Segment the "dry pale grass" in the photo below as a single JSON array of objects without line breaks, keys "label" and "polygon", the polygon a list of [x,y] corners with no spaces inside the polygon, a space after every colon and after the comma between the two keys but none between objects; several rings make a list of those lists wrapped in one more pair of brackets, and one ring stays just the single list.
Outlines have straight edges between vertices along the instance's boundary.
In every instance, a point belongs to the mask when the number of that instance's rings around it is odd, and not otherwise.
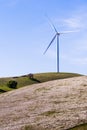
[{"label": "dry pale grass", "polygon": [[[51,81],[44,83],[37,84],[35,85],[27,86],[23,88],[13,91],[5,93],[0,95],[0,130],[44,130],[42,129],[49,130],[65,130],[69,128],[83,123],[87,123],[87,77],[85,76],[81,76],[83,77],[72,78],[60,80]],[[32,128],[32,129],[29,128],[33,127]]]}]

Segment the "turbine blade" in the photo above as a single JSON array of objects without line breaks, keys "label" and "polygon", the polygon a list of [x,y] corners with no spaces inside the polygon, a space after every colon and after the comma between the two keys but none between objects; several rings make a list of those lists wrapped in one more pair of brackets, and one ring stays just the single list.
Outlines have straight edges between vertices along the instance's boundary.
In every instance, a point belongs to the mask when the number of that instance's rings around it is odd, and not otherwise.
[{"label": "turbine blade", "polygon": [[79,32],[79,30],[76,30],[72,31],[66,31],[60,32],[60,34],[71,33],[75,32]]},{"label": "turbine blade", "polygon": [[58,33],[56,28],[50,18],[46,15],[47,18],[49,23],[53,29],[54,29],[56,33]]},{"label": "turbine blade", "polygon": [[56,37],[56,35],[55,35],[46,49],[43,54],[45,54],[55,39]]},{"label": "turbine blade", "polygon": [[52,22],[50,24],[54,29],[56,33],[58,33],[57,30]]}]

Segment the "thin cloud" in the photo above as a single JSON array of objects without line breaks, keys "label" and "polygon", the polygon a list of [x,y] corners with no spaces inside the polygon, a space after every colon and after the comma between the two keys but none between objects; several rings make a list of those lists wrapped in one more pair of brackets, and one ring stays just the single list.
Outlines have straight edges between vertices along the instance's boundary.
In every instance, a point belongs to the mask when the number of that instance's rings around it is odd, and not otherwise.
[{"label": "thin cloud", "polygon": [[64,22],[66,25],[67,26],[70,28],[74,28],[75,29],[84,27],[83,26],[82,22],[81,24],[81,19],[80,18],[76,18],[72,17],[74,18],[69,18],[64,20]]},{"label": "thin cloud", "polygon": [[66,27],[73,29],[87,29],[87,12],[86,14],[87,10],[84,6],[84,9],[83,7],[78,9],[74,11],[73,11],[72,15],[71,13],[69,17],[62,20],[62,21]]}]

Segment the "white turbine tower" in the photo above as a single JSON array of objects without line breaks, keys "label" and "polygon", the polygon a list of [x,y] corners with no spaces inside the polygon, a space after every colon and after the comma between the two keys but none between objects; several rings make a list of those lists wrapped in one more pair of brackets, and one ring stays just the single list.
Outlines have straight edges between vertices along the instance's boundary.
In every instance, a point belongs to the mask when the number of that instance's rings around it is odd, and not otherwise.
[{"label": "white turbine tower", "polygon": [[45,54],[49,48],[56,38],[57,38],[57,71],[59,74],[59,38],[61,34],[72,32],[76,32],[74,31],[70,31],[58,32],[56,28],[52,22],[50,21],[52,20],[49,20],[51,25],[54,29],[56,34],[55,35],[52,39],[50,43],[46,49],[43,54]]}]

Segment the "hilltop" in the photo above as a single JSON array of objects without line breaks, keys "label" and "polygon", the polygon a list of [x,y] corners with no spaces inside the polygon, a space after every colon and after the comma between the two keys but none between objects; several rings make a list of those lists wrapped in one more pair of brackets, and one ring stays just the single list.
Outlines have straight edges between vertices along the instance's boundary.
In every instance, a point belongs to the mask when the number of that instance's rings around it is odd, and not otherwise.
[{"label": "hilltop", "polygon": [[79,76],[81,77],[76,77],[64,79],[56,80],[37,84],[29,85],[25,87],[18,89],[14,91],[7,92],[3,94],[0,95],[0,130],[48,130],[65,130],[78,125],[80,124],[87,123],[87,77],[85,76]]},{"label": "hilltop", "polygon": [[7,84],[10,80],[13,80],[17,82],[18,83],[17,88],[19,88],[24,87],[24,86],[38,83],[42,83],[48,81],[56,80],[57,79],[61,79],[74,77],[81,76],[80,74],[72,73],[40,73],[36,74],[32,74],[34,75],[33,79],[30,79],[28,75],[29,74],[25,75],[12,77],[2,78],[0,78],[0,93],[6,92],[11,90],[15,90],[13,89],[8,87]]}]

